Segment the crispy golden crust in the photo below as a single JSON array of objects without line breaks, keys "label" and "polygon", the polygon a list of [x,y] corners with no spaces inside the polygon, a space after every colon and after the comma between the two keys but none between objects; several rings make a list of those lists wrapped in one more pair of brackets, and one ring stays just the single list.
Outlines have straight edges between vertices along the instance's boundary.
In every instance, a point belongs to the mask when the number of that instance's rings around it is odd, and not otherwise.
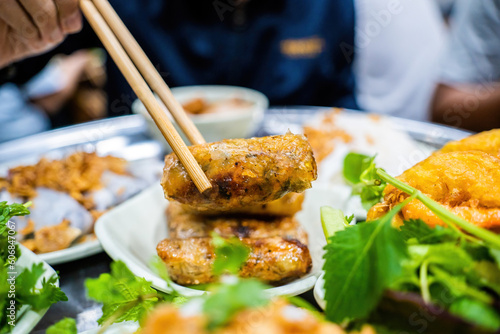
[{"label": "crispy golden crust", "polygon": [[279,236],[288,239],[295,239],[306,245],[308,245],[307,234],[303,229],[295,218],[291,217],[263,218],[257,219],[249,217],[239,216],[206,217],[185,212],[180,204],[172,201],[167,209],[167,219],[170,239],[185,239],[193,237],[208,237],[214,231],[223,237],[227,237],[236,236],[240,238],[263,238]]},{"label": "crispy golden crust", "polygon": [[262,216],[293,216],[302,209],[302,205],[305,197],[304,193],[290,193],[277,200],[268,203],[232,208],[228,210],[207,209],[203,210],[187,205],[183,205],[185,211],[197,214],[209,215],[232,214],[246,214]]},{"label": "crispy golden crust", "polygon": [[277,136],[247,139],[236,139],[201,145],[196,145],[189,148],[212,184],[213,188],[201,194],[197,189],[176,156],[172,154],[165,157],[165,165],[162,183],[166,198],[190,205],[200,210],[217,210],[224,211],[245,206],[265,203],[276,200],[291,192],[301,192],[311,187],[311,182],[317,178],[317,170],[311,147],[304,136],[300,135],[287,134],[282,136]]},{"label": "crispy golden crust", "polygon": [[[179,309],[171,305],[166,305],[156,308],[147,319],[140,333],[141,334],[176,334],[180,333],[201,334],[238,334],[242,333],[251,334],[265,334],[269,333],[278,334],[339,334],[344,333],[341,327],[332,323],[321,321],[307,310],[299,309],[282,299],[278,299],[263,307],[243,310],[237,313],[225,327],[209,332],[206,328],[207,319],[203,314],[187,316],[183,315]],[[367,334],[374,332],[362,331]]]},{"label": "crispy golden crust", "polygon": [[463,139],[459,141],[452,141],[447,144],[438,152],[443,153],[453,152],[460,151],[471,151],[471,150],[484,152],[496,156],[500,156],[500,129],[495,129],[493,130],[487,131],[476,134]]},{"label": "crispy golden crust", "polygon": [[[500,226],[500,159],[489,154],[478,151],[466,151],[435,154],[403,173],[398,179],[421,191],[446,207],[454,213],[481,227],[497,230]],[[373,207],[368,214],[369,219],[375,219],[381,216],[391,208],[405,199],[407,195],[392,186],[387,186],[384,192],[384,202]],[[410,219],[421,218],[430,225],[443,224],[443,222],[418,201],[414,200],[402,210],[403,219]]]},{"label": "crispy golden crust", "polygon": [[[256,278],[269,283],[277,284],[289,281],[307,274],[312,269],[312,261],[308,247],[295,240],[286,240],[280,237],[253,239],[245,238],[240,240],[252,249],[248,259],[240,271],[240,276]],[[214,251],[211,242],[212,238],[190,238],[173,240],[166,239],[160,242],[157,247],[157,253],[166,265],[170,276],[177,284],[188,285],[211,283],[214,279],[212,272],[212,267],[215,257]]]}]

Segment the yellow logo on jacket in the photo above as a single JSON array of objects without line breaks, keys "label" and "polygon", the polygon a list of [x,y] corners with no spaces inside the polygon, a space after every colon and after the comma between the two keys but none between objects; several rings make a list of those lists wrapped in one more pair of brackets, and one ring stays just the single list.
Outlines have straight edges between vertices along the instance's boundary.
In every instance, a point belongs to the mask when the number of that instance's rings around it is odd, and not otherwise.
[{"label": "yellow logo on jacket", "polygon": [[292,58],[313,58],[317,56],[324,50],[325,40],[322,38],[315,36],[297,39],[286,39],[281,41],[280,45],[281,53],[286,56]]}]

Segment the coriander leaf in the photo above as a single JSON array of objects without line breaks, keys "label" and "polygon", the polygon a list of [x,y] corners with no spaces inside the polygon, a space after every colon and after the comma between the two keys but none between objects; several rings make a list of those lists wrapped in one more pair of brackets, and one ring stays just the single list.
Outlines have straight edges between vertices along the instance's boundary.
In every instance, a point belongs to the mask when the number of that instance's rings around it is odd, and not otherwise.
[{"label": "coriander leaf", "polygon": [[468,298],[461,298],[456,301],[452,303],[449,309],[449,312],[466,320],[471,323],[475,324],[480,327],[489,330],[496,331],[500,329],[500,316],[496,310],[490,306],[477,300],[472,299]]},{"label": "coriander leaf", "polygon": [[69,318],[64,318],[55,324],[51,326],[46,330],[46,334],[77,334],[77,328],[75,319]]},{"label": "coriander leaf", "polygon": [[376,166],[374,162],[375,157],[371,157],[356,153],[349,153],[344,160],[344,168],[343,173],[346,180],[352,184],[352,195],[359,195],[363,206],[367,211],[376,204],[379,203],[383,196],[383,190],[385,189],[386,183],[378,175]]},{"label": "coriander leaf", "polygon": [[404,223],[400,228],[400,232],[402,237],[405,241],[409,241],[411,239],[415,239],[417,243],[422,244],[434,244],[443,242],[454,241],[458,240],[460,236],[452,229],[443,227],[438,225],[433,228],[420,219],[416,220],[412,220],[406,221]]},{"label": "coriander leaf", "polygon": [[224,239],[214,232],[212,235],[212,245],[214,246],[215,258],[216,256],[213,266],[213,271],[214,275],[218,276],[224,273],[237,274],[242,266],[248,258],[251,250],[237,238],[235,237]]},{"label": "coriander leaf", "polygon": [[203,306],[203,311],[208,319],[208,329],[213,330],[226,324],[230,321],[235,314],[242,310],[264,306],[268,304],[270,300],[264,290],[268,287],[257,280],[243,280],[235,278],[234,284],[227,284],[218,285],[213,293],[207,296]]},{"label": "coriander leaf", "polygon": [[372,222],[356,225],[335,234],[325,248],[326,252],[324,257],[326,314],[328,319],[338,323],[348,319],[364,318],[373,310],[378,303],[384,291],[394,281],[402,275],[402,263],[408,256],[406,244],[400,236],[398,231],[392,227],[391,220],[406,202],[397,206],[386,215],[380,219]]},{"label": "coriander leaf", "polygon": [[20,305],[31,305],[32,308],[36,310],[41,310],[47,308],[53,304],[62,301],[67,301],[68,298],[60,288],[56,286],[57,276],[53,276],[48,279],[43,278],[40,289],[36,284],[45,271],[42,263],[33,264],[32,269],[25,268],[17,278],[16,281],[16,299]]},{"label": "coriander leaf", "polygon": [[368,156],[361,154],[352,152],[348,154],[344,157],[343,170],[343,176],[349,183],[353,185],[357,184],[361,182],[360,178],[362,173],[371,165],[374,159]]},{"label": "coriander leaf", "polygon": [[165,264],[162,259],[159,256],[155,255],[150,262],[150,266],[163,280],[167,282],[167,284],[171,287],[172,282],[169,276],[167,268]]},{"label": "coriander leaf", "polygon": [[158,303],[159,297],[156,291],[151,286],[152,283],[143,278],[136,277],[126,266],[123,262],[119,261],[111,263],[111,274],[102,274],[98,279],[87,279],[85,283],[88,293],[89,298],[97,301],[103,303],[103,314],[97,323],[108,325],[116,322],[120,322],[129,320],[134,321],[139,321],[143,320],[145,314],[153,308]]}]

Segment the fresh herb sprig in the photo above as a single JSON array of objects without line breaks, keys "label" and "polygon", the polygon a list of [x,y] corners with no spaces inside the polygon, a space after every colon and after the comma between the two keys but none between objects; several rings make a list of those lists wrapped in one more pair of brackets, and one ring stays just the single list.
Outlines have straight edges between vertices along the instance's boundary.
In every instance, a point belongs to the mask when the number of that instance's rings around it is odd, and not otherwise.
[{"label": "fresh herb sprig", "polygon": [[15,231],[9,220],[16,216],[24,216],[30,213],[28,209],[31,203],[23,204],[7,204],[7,202],[0,202],[0,309],[2,310],[0,316],[0,334],[11,332],[13,323],[7,314],[11,302],[15,299],[15,310],[16,318],[20,317],[20,311],[22,307],[29,307],[35,311],[42,310],[60,301],[68,301],[67,297],[56,284],[58,277],[55,275],[47,279],[43,278],[40,284],[38,284],[45,271],[43,263],[34,264],[29,268],[24,268],[15,278],[15,292],[12,292],[10,284],[12,276],[9,272],[14,272],[20,268],[15,264],[21,253],[20,249],[15,238]]}]

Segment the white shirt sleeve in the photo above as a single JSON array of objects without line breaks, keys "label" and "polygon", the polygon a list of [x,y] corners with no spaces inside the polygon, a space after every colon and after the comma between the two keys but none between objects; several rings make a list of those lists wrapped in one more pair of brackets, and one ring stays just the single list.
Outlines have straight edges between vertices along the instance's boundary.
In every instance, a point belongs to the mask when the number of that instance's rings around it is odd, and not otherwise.
[{"label": "white shirt sleeve", "polygon": [[490,82],[498,81],[500,77],[500,0],[456,0],[451,26],[451,35],[447,49],[442,59],[441,74],[441,82],[452,85],[456,84]]},{"label": "white shirt sleeve", "polygon": [[445,38],[445,30],[444,23],[435,2],[431,0],[355,0],[356,12],[355,45],[354,71],[356,79],[356,93],[358,103],[361,109],[373,112],[420,120],[425,120],[429,118],[429,106],[438,76],[437,70]]}]

